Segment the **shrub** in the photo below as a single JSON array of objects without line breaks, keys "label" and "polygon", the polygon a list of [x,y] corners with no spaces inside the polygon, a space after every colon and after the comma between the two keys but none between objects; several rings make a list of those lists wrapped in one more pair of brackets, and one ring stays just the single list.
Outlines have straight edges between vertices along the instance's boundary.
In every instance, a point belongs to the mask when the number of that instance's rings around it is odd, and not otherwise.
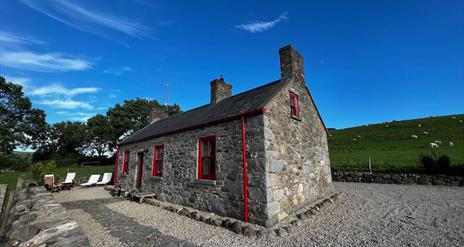
[{"label": "shrub", "polygon": [[456,176],[463,176],[464,178],[464,163],[460,163],[462,164],[456,164],[450,167],[449,174],[449,175]]},{"label": "shrub", "polygon": [[31,167],[32,175],[33,179],[40,185],[43,185],[44,181],[44,175],[49,174],[53,174],[56,168],[56,162],[52,160],[51,161],[45,162],[39,162],[35,164]]},{"label": "shrub", "polygon": [[449,172],[450,170],[451,163],[450,158],[446,155],[440,155],[439,157],[434,153],[431,155],[420,155],[419,159],[419,163],[424,172],[428,174],[445,174]]}]

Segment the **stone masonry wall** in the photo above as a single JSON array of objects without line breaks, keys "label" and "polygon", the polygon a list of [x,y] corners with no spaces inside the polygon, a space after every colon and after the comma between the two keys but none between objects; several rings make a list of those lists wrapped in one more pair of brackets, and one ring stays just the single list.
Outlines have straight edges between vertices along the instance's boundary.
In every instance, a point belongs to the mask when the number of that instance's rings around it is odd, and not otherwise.
[{"label": "stone masonry wall", "polygon": [[[267,212],[269,219],[266,225],[272,225],[303,207],[329,197],[333,192],[327,138],[327,134],[303,81],[295,81],[294,77],[288,77],[281,82],[289,84],[282,90],[267,104],[264,118],[265,130],[266,166],[267,172],[266,176],[267,190]],[[289,92],[293,92],[298,96],[299,106],[299,118],[292,118],[289,103]]]},{"label": "stone masonry wall", "polygon": [[13,200],[13,206],[10,211],[5,229],[5,235],[0,237],[0,246],[80,246],[85,247],[90,246],[89,240],[75,221],[68,217],[64,209],[61,204],[55,201],[50,193],[42,186],[36,186],[35,183],[25,182],[22,187],[17,188]]},{"label": "stone masonry wall", "polygon": [[[138,163],[137,158],[137,151],[146,150],[144,158],[143,180],[141,190],[154,192],[159,199],[205,211],[211,211],[219,215],[243,219],[243,176],[241,128],[241,118],[216,125],[157,138],[143,142],[126,145],[120,148],[118,175],[118,183],[129,189],[134,188]],[[263,224],[266,220],[266,211],[265,171],[263,116],[259,115],[252,117],[246,117],[249,194],[249,210],[250,222]],[[197,179],[198,139],[202,137],[216,135],[216,181],[201,181]],[[164,158],[163,177],[152,177],[152,170],[153,152],[155,144],[164,144]],[[121,175],[124,150],[131,150],[129,172],[125,175]]]}]

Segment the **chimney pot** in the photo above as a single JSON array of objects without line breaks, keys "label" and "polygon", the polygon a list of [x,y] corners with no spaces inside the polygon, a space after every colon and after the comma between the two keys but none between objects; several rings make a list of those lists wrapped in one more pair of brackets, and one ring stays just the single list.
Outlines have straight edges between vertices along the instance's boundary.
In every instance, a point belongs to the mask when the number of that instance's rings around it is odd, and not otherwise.
[{"label": "chimney pot", "polygon": [[149,119],[150,123],[151,124],[160,120],[167,118],[169,116],[163,111],[162,111],[160,107],[158,107],[154,106],[150,111]]}]

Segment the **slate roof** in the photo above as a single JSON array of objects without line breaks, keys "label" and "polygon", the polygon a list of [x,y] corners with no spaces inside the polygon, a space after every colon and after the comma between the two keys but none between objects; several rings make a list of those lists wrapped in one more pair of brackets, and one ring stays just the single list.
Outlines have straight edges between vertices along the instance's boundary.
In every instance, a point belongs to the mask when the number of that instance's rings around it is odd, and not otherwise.
[{"label": "slate roof", "polygon": [[250,90],[227,98],[215,104],[209,104],[184,112],[178,113],[167,118],[148,125],[130,136],[126,139],[119,143],[119,145],[133,143],[150,139],[156,137],[184,131],[195,128],[233,119],[242,115],[252,113],[261,110],[286,84],[278,80]]}]

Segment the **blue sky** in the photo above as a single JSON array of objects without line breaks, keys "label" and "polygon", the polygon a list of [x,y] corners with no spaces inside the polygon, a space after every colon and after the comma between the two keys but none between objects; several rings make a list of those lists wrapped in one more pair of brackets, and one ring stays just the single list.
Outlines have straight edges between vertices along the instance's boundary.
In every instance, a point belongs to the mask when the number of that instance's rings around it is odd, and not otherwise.
[{"label": "blue sky", "polygon": [[464,1],[203,1],[162,1],[126,0],[104,1],[66,1],[0,0],[0,72],[7,80],[21,83],[36,107],[46,110],[47,120],[51,123],[64,120],[83,120],[97,113],[103,113],[117,102],[138,97],[153,99],[164,102],[164,84],[169,83],[169,103],[178,103],[184,111],[209,102],[209,82],[222,74],[232,85],[235,94],[280,78],[278,49],[287,44],[293,44],[305,58],[306,80],[327,126],[340,128],[370,123],[464,112]]}]

